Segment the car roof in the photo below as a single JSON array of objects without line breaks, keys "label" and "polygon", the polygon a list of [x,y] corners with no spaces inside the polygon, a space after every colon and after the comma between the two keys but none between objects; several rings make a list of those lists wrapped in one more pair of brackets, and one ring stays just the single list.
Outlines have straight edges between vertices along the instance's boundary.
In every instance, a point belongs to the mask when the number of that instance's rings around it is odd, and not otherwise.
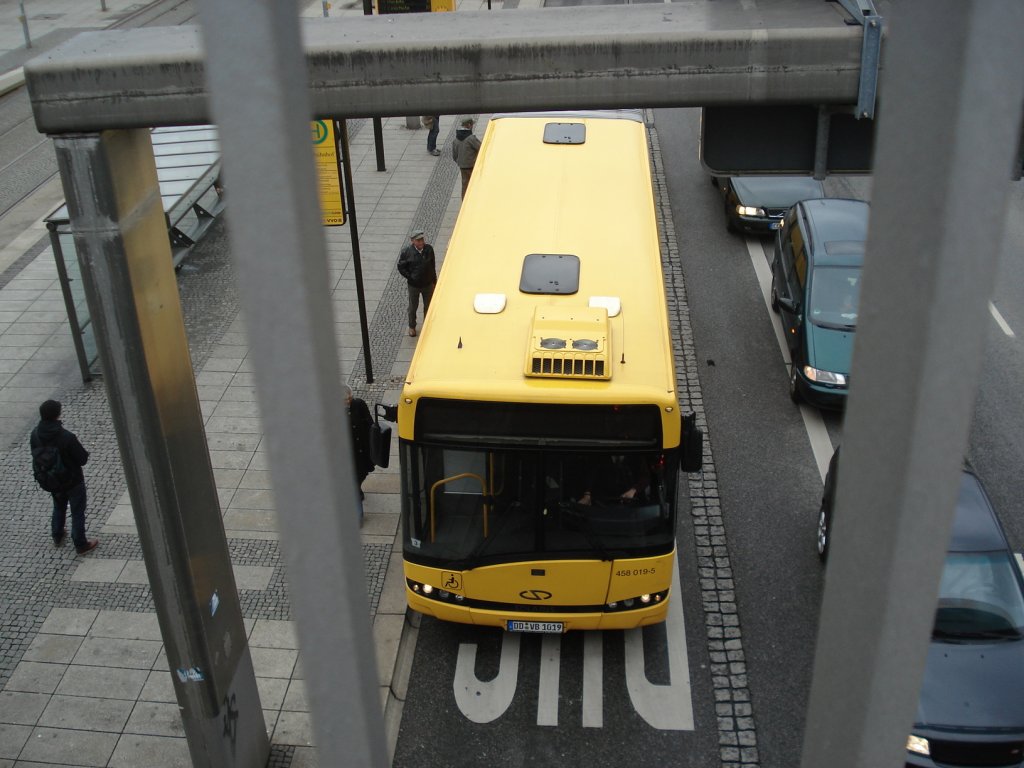
[{"label": "car roof", "polygon": [[[995,511],[990,502],[980,480],[966,462],[961,474],[960,487],[950,537],[949,552],[1006,551],[1010,548]],[[841,447],[837,446],[830,461],[828,471],[829,475],[837,471]],[[835,483],[831,492],[835,494]]]},{"label": "car roof", "polygon": [[869,207],[865,201],[839,198],[824,198],[799,202],[802,219],[807,222],[809,250],[815,265],[836,265],[859,266],[863,263],[864,245],[867,235]]},{"label": "car roof", "polygon": [[749,204],[767,204],[774,207],[783,205],[787,207],[807,198],[819,198],[824,196],[824,189],[820,181],[808,176],[739,176],[730,178],[730,182],[742,203]]},{"label": "car roof", "polygon": [[950,539],[949,552],[992,551],[1009,549],[1006,538],[992,506],[977,476],[969,469],[963,469],[959,495]]}]

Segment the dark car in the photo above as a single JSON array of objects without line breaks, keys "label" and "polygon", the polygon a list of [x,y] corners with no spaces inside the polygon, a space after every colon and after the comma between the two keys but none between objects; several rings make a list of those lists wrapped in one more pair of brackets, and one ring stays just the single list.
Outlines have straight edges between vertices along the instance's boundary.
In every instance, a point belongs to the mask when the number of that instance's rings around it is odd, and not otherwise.
[{"label": "dark car", "polygon": [[724,198],[724,209],[727,229],[731,232],[744,232],[759,235],[770,234],[779,228],[783,217],[787,210],[801,200],[825,197],[821,182],[811,177],[765,176],[737,176],[733,177],[712,177],[712,184],[719,188]]},{"label": "dark car", "polygon": [[867,234],[869,206],[865,201],[845,199],[819,199],[802,201],[789,210],[777,235],[772,266],[771,307],[780,314],[791,357],[789,392],[793,402],[805,401],[823,407],[841,408],[845,403],[858,310],[862,268]]},{"label": "dark car", "polygon": [[[907,743],[906,765],[927,768],[954,766],[1024,766],[1024,621],[1024,582],[1000,523],[978,477],[969,469],[963,471],[949,548],[941,580],[933,630],[915,721]],[[839,456],[838,448],[831,461],[818,518],[817,545],[820,558],[827,558]]]}]

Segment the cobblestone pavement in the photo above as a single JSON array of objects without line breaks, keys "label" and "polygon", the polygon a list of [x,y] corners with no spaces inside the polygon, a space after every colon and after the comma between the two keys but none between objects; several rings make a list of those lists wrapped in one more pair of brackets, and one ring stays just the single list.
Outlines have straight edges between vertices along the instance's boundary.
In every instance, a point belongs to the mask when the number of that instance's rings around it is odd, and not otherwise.
[{"label": "cobblestone pavement", "polygon": [[[681,400],[706,432],[705,471],[689,480],[690,506],[716,703],[722,768],[758,765],[757,738],[748,685],[725,530],[720,508],[711,438],[702,405],[686,297],[656,132],[651,130],[651,144],[669,302],[674,334]],[[80,581],[73,578],[82,561],[71,547],[53,549],[48,538],[49,497],[38,490],[28,469],[28,424],[23,439],[0,449],[0,535],[6,547],[0,569],[0,687],[5,687],[41,632],[49,614],[56,608],[153,613],[151,589],[144,583]],[[381,282],[372,300],[371,345],[376,382],[367,384],[361,351],[355,350],[346,365],[354,391],[371,402],[384,399],[400,385],[402,369],[414,342],[403,336],[406,289],[391,265],[412,224],[423,226],[441,255],[445,227],[450,225],[453,189],[459,173],[451,162],[426,161],[419,139],[409,140],[411,162],[431,163],[416,211],[399,217],[387,234],[392,240],[384,260],[368,258],[364,270]],[[221,344],[244,347],[237,339],[239,320],[224,222],[217,223],[177,275],[193,367],[199,372]],[[81,436],[92,455],[87,470],[89,505],[87,521],[91,536],[102,528],[125,500],[125,481],[102,381],[83,384],[69,377],[64,389],[51,394],[64,403],[67,426]],[[266,569],[270,574],[261,588],[240,590],[241,607],[247,621],[289,622],[292,618],[280,548],[272,535],[232,536],[229,531],[228,544],[233,565]],[[371,610],[377,614],[392,552],[391,542],[384,536],[368,538],[363,548]],[[127,530],[102,534],[101,558],[128,562],[143,560],[137,536]],[[287,744],[274,739],[269,765],[279,768],[310,764],[305,740],[298,738]],[[19,259],[0,275],[0,291],[12,285],[14,280],[46,266],[37,249]],[[355,121],[349,125],[353,144],[368,124]],[[456,121],[449,120],[450,129],[437,145],[449,144]],[[360,224],[369,223],[368,211],[359,211]],[[386,483],[386,477],[373,477],[372,482]]]},{"label": "cobblestone pavement", "polygon": [[697,424],[705,432],[702,472],[688,476],[691,518],[714,693],[722,768],[752,768],[759,765],[756,731],[747,678],[741,628],[737,609],[731,563],[721,511],[711,438],[704,408],[686,292],[662,161],[657,131],[652,128],[649,133],[654,171],[653,175],[667,299],[682,412],[695,411]]},{"label": "cobblestone pavement", "polygon": [[[0,572],[0,710],[22,708],[42,695],[36,687],[41,647],[65,636],[46,631],[44,624],[55,611],[69,609],[104,615],[155,614],[151,593],[141,568],[143,553],[132,523],[120,457],[101,378],[85,385],[71,372],[49,395],[64,403],[64,424],[79,436],[91,455],[86,471],[88,494],[87,531],[101,539],[101,547],[87,558],[76,557],[73,547],[54,548],[48,536],[50,497],[36,487],[29,469],[27,442],[32,423],[26,423],[23,438],[0,450],[0,534],[7,545]],[[404,337],[405,287],[392,266],[413,222],[438,238],[451,202],[457,172],[453,163],[418,157],[422,135],[409,131],[404,146],[388,138],[393,175],[407,151],[426,172],[423,197],[415,213],[383,213],[377,219],[397,220],[390,245],[364,255],[364,275],[384,288],[369,298],[373,362],[379,374],[371,388],[366,385],[359,345],[340,325],[339,354],[358,361],[347,365],[355,392],[373,402],[398,387],[412,347]],[[177,274],[177,278],[191,354],[210,435],[210,416],[222,398],[230,397],[231,384],[213,386],[210,382],[234,379],[240,390],[249,389],[245,342],[235,289],[226,226],[223,220],[214,225]],[[229,549],[236,572],[247,567],[267,576],[256,588],[238,590],[242,613],[250,630],[259,621],[292,621],[280,548],[273,531],[233,530],[226,517]],[[368,524],[364,526],[363,559],[371,613],[376,616],[390,565],[397,513],[396,500],[397,476],[377,473],[366,482]],[[277,682],[293,689],[302,682],[294,671],[290,681],[260,680],[264,710],[284,707],[284,712],[265,712],[272,739],[271,766],[315,765],[308,721],[285,728],[284,689],[275,697]],[[49,249],[36,249],[6,269],[0,290],[18,291],[29,281],[52,283],[55,273]],[[351,251],[346,238],[328,236],[328,251],[337,291],[349,290]],[[13,755],[4,739],[26,736],[36,720],[16,715],[3,718],[1,729],[24,729],[0,735],[0,760]],[[361,146],[363,163],[372,152],[367,121],[350,122],[350,140],[354,148]],[[82,569],[127,568],[134,564],[142,578],[82,578]],[[224,513],[240,512],[220,480],[240,471],[214,462]],[[258,440],[242,435],[238,441],[251,449],[248,473],[266,475],[256,448]],[[223,371],[224,355],[242,355],[232,363],[233,372]],[[372,204],[359,215],[372,228]],[[159,764],[188,764],[182,755]],[[389,521],[385,527],[369,525],[373,517]],[[63,343],[53,356],[69,354]],[[18,669],[17,686],[7,686]],[[50,376],[51,387],[62,380]],[[164,661],[162,677],[169,681]],[[397,645],[397,636],[384,642]],[[52,696],[48,708],[60,697]]]}]

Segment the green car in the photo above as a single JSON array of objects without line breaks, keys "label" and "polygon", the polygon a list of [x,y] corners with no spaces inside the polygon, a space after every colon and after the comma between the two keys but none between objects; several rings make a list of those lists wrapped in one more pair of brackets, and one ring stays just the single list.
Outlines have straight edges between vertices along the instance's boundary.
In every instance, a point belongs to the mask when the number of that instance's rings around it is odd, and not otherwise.
[{"label": "green car", "polygon": [[792,361],[789,380],[790,395],[794,402],[806,401],[822,407],[839,408],[845,405],[856,325],[869,210],[868,203],[858,200],[829,198],[802,201],[790,208],[777,235],[772,270],[771,305],[780,314]]}]

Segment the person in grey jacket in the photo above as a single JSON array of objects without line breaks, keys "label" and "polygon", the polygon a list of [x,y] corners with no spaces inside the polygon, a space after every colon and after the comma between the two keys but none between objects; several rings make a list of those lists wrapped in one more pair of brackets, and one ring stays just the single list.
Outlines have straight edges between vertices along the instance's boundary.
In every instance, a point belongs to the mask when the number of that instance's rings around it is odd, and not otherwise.
[{"label": "person in grey jacket", "polygon": [[424,319],[427,313],[437,279],[434,249],[425,242],[423,230],[417,229],[410,234],[410,244],[404,247],[400,254],[397,266],[398,272],[408,281],[408,332],[410,336],[416,336],[416,315],[420,299],[422,295]]},{"label": "person in grey jacket", "polygon": [[480,140],[473,132],[475,120],[471,117],[466,117],[461,120],[460,127],[456,132],[455,138],[452,144],[452,155],[460,170],[462,183],[462,198],[464,199],[481,144]]}]

